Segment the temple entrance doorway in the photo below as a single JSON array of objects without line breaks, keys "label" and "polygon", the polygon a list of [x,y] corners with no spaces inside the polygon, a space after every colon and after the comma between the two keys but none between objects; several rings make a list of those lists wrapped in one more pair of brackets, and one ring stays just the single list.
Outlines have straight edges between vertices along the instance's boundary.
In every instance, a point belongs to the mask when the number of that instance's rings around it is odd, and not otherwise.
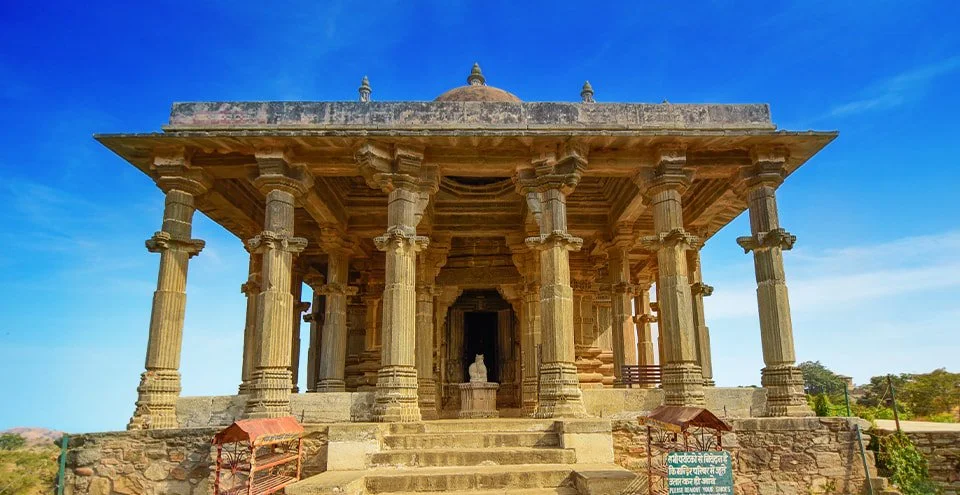
[{"label": "temple entrance doorway", "polygon": [[499,362],[497,349],[498,325],[498,315],[494,312],[486,312],[474,311],[464,313],[464,336],[463,375],[469,382],[469,365],[475,361],[475,356],[479,354],[484,355],[484,361],[487,366],[487,378],[489,382],[499,383],[499,366],[490,366]]},{"label": "temple entrance doorway", "polygon": [[498,383],[497,407],[503,416],[520,407],[520,374],[519,323],[510,304],[495,290],[465,290],[449,308],[444,330],[441,417],[455,417],[460,410],[459,384],[469,382],[469,366],[475,361],[476,354],[483,354],[487,373],[487,381]]}]

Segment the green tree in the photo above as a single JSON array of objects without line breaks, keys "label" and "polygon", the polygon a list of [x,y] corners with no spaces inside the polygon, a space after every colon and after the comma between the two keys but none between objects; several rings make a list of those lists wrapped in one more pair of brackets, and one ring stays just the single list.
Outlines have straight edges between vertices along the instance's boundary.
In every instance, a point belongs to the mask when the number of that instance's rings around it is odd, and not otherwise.
[{"label": "green tree", "polygon": [[805,384],[805,392],[810,395],[829,394],[841,397],[846,383],[842,377],[824,366],[818,361],[806,361],[797,366],[801,370]]},{"label": "green tree", "polygon": [[[886,406],[888,407],[892,405],[892,401],[891,394],[886,375],[871,377],[870,383],[858,388],[863,392],[862,396],[857,400],[858,404],[871,407]],[[906,374],[899,375],[891,375],[892,381],[898,395],[898,403],[904,403],[902,392],[906,383],[911,379],[912,375]]]},{"label": "green tree", "polygon": [[818,417],[824,417],[831,416],[833,411],[833,405],[829,397],[825,394],[822,393],[815,396],[813,408],[815,413]]},{"label": "green tree", "polygon": [[912,375],[911,379],[904,384],[902,391],[902,401],[907,403],[915,414],[922,416],[928,416],[952,411],[960,402],[960,373],[950,373],[945,368],[941,368],[925,374]]},{"label": "green tree", "polygon": [[16,450],[24,447],[26,443],[25,439],[17,434],[9,433],[0,434],[0,450]]}]

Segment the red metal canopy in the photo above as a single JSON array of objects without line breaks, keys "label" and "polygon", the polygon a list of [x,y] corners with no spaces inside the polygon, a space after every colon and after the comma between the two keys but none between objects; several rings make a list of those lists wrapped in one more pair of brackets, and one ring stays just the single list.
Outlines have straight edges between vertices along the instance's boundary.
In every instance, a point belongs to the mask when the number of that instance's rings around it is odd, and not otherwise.
[{"label": "red metal canopy", "polygon": [[647,416],[639,418],[642,423],[656,423],[668,430],[684,431],[691,426],[706,428],[722,431],[732,431],[732,427],[705,408],[673,406],[664,405],[657,408]]},{"label": "red metal canopy", "polygon": [[214,436],[213,443],[218,444],[247,441],[254,445],[263,445],[288,441],[301,437],[304,430],[293,415],[277,418],[238,420]]}]

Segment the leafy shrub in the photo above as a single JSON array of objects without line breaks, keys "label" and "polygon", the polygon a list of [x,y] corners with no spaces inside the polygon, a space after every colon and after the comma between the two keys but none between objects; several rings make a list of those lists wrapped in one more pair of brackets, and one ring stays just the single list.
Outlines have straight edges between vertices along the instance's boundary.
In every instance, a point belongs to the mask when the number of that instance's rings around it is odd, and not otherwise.
[{"label": "leafy shrub", "polygon": [[58,468],[57,462],[58,450],[50,448],[40,449],[0,450],[0,494],[7,495],[31,495],[52,493]]},{"label": "leafy shrub", "polygon": [[879,467],[890,473],[890,480],[897,485],[904,495],[934,495],[940,492],[929,477],[927,460],[904,433],[900,432],[880,437],[877,442]]},{"label": "leafy shrub", "polygon": [[927,418],[926,417],[927,421],[943,423],[953,423],[957,422],[957,417],[955,414],[946,412],[948,413],[940,413],[932,415]]},{"label": "leafy shrub", "polygon": [[11,450],[16,450],[24,447],[26,442],[24,438],[17,434],[11,433],[0,434],[0,450],[10,451]]}]

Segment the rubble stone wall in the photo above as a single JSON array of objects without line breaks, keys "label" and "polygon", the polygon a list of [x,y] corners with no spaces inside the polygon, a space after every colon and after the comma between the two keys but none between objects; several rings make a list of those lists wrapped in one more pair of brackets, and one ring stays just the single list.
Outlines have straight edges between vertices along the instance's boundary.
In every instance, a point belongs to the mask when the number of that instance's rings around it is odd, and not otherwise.
[{"label": "rubble stone wall", "polygon": [[[777,494],[836,494],[861,493],[865,479],[862,460],[854,431],[854,422],[860,421],[861,427],[869,425],[861,420],[842,418],[753,418],[729,420],[735,430],[722,436],[723,447],[732,452],[736,494],[740,495]],[[614,422],[613,428],[616,463],[638,473],[646,473],[646,427],[639,425],[636,420]],[[876,475],[872,452],[866,451],[872,477]],[[864,434],[864,444],[869,443],[869,437]]]},{"label": "rubble stone wall", "polygon": [[[960,495],[960,431],[907,431],[906,434],[928,461],[928,468],[931,479],[943,489],[943,495]],[[876,434],[883,435],[893,434],[891,430],[877,430]]]},{"label": "rubble stone wall", "polygon": [[[189,428],[182,429],[95,433],[71,436],[68,444],[65,495],[159,495],[163,494],[202,495],[213,493],[216,459],[216,449],[210,441],[221,428]],[[326,470],[327,427],[310,425],[304,437],[304,453],[303,478]]]}]

